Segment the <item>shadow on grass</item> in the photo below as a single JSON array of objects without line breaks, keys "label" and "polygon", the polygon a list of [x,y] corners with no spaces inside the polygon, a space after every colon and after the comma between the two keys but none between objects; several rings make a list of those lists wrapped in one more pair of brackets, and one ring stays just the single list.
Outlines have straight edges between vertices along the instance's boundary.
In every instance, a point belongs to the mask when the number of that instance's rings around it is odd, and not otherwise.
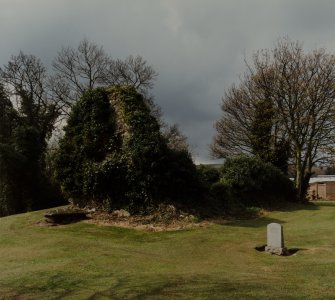
[{"label": "shadow on grass", "polygon": [[[290,248],[288,249],[287,250],[287,254],[285,255],[281,255],[284,256],[291,256],[295,254],[299,251],[305,251],[309,249],[301,248]],[[266,245],[262,245],[260,246],[256,246],[254,249],[260,252],[265,252]]]},{"label": "shadow on grass", "polygon": [[224,225],[228,226],[241,227],[248,227],[255,228],[264,227],[271,223],[277,223],[282,224],[287,223],[284,221],[279,219],[266,217],[260,217],[256,219],[242,220],[236,220],[225,223]]},{"label": "shadow on grass", "polygon": [[[218,279],[217,277],[203,275],[182,277],[164,277],[153,279],[149,281],[142,281],[140,273],[137,283],[133,284],[127,280],[123,286],[122,281],[118,284],[107,289],[93,293],[88,299],[92,300],[105,299],[136,299],[140,300],[149,299],[258,299],[263,298],[261,296],[274,294],[281,299],[285,299],[286,292],[280,295],[284,289],[274,288],[271,280],[267,282],[261,281],[257,279],[253,280],[249,277],[241,280]],[[132,277],[131,281],[135,280]],[[255,291],[252,293],[249,291]]]},{"label": "shadow on grass", "polygon": [[[40,280],[32,282],[32,278],[29,278],[18,280],[17,285],[15,292],[8,296],[10,298],[3,298],[6,299],[34,299],[37,295],[39,299],[43,299],[43,296],[52,293],[53,295],[52,299],[59,300],[63,299],[66,297],[70,297],[74,292],[79,291],[84,288],[84,283],[80,280],[72,278],[73,277],[63,271],[59,273],[51,276],[43,275],[39,276]],[[47,277],[47,280],[43,281],[43,277]]]},{"label": "shadow on grass", "polygon": [[[283,224],[287,222],[279,219],[262,216],[258,217],[252,217],[244,219],[236,219],[225,223],[224,225],[230,226],[243,227],[250,227],[254,228],[263,227],[271,223],[276,223]],[[282,203],[277,206],[265,209],[274,212],[292,212],[296,211],[303,210],[313,211],[320,210],[320,206],[333,206],[333,204],[328,204],[323,202],[319,203],[310,202],[305,204],[291,203]]]},{"label": "shadow on grass", "polygon": [[[88,299],[92,300],[103,299],[209,299],[267,299],[263,295],[270,295],[277,299],[287,299],[287,293],[291,291],[284,291],[280,286],[276,284],[269,278],[261,280],[258,278],[248,276],[233,280],[227,278],[223,278],[217,274],[211,275],[193,275],[180,276],[182,275],[168,276],[160,275],[147,277],[140,273],[135,276],[124,276],[116,277],[111,274],[109,278],[105,278],[107,283],[106,288],[102,288],[101,284],[96,286],[93,278],[80,280],[71,279],[71,274],[67,273],[60,273],[49,277],[45,282],[27,282],[19,285],[19,289],[15,289],[15,293],[9,294],[8,298],[0,298],[1,299],[56,299],[58,300],[66,298],[71,299]],[[84,278],[86,274],[81,274]]]},{"label": "shadow on grass", "polygon": [[89,218],[86,212],[80,211],[76,211],[61,210],[52,212],[54,211],[49,212],[44,215],[45,221],[45,222],[55,226],[58,225],[65,225],[79,222],[83,220],[88,220]]},{"label": "shadow on grass", "polygon": [[87,299],[91,300],[95,300],[107,298],[110,299],[136,299],[140,300],[149,299],[189,299],[201,297],[207,299],[215,299],[214,294],[221,295],[229,292],[234,294],[240,290],[239,287],[224,281],[220,281],[208,279],[192,278],[187,279],[183,278],[178,279],[174,278],[168,278],[157,281],[148,283],[138,284],[131,288],[122,286],[122,283],[102,291],[96,292]]},{"label": "shadow on grass", "polygon": [[318,210],[320,209],[318,204],[316,204],[313,202],[309,202],[305,203],[287,203],[277,206],[271,208],[270,210],[273,211],[288,212],[292,212],[300,210],[312,210],[310,211]]},{"label": "shadow on grass", "polygon": [[316,206],[318,207],[322,206],[320,207],[334,207],[335,209],[335,201],[315,201],[311,202],[311,204]]}]

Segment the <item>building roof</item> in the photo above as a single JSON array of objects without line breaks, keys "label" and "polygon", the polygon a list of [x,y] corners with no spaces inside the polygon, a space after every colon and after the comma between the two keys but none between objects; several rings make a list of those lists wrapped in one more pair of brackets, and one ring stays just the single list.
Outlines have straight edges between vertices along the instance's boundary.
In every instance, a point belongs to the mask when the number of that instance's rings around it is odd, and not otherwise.
[{"label": "building roof", "polygon": [[331,182],[335,182],[335,175],[321,175],[319,176],[310,178],[309,182],[310,184],[314,183]]}]

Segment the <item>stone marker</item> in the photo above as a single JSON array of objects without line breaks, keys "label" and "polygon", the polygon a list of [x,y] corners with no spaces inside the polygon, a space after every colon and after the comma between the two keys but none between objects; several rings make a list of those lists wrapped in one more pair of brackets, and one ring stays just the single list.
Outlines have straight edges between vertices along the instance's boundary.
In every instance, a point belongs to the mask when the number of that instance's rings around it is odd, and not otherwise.
[{"label": "stone marker", "polygon": [[267,246],[265,247],[265,251],[270,253],[272,254],[281,255],[285,255],[287,254],[287,250],[284,246],[283,228],[281,224],[275,223],[271,223],[267,225]]}]

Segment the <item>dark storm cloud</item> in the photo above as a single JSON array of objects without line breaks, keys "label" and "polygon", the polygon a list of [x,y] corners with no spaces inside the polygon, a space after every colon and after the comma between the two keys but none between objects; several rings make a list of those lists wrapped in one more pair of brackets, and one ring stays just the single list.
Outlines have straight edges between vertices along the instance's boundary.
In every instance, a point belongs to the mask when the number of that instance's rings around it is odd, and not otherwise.
[{"label": "dark storm cloud", "polygon": [[212,124],[221,116],[220,103],[225,89],[238,80],[238,76],[245,70],[244,59],[258,49],[272,47],[278,38],[286,35],[304,42],[307,49],[323,46],[330,51],[335,51],[335,41],[334,37],[335,19],[333,15],[335,8],[335,1],[287,0],[165,0],[57,0],[0,0],[0,65],[5,64],[11,55],[21,50],[36,55],[49,65],[62,45],[76,46],[83,36],[104,46],[105,50],[113,56],[123,58],[130,54],[142,56],[160,73],[153,92],[157,102],[162,108],[165,119],[172,123],[178,123],[189,139],[189,143],[193,146],[196,161],[208,161],[208,147],[215,132]]}]

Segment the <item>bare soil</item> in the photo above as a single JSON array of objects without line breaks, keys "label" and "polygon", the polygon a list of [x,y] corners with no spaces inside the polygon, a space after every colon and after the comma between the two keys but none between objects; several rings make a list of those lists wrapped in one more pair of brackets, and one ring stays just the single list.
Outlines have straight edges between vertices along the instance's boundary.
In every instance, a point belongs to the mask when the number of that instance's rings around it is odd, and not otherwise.
[{"label": "bare soil", "polygon": [[135,215],[123,216],[116,213],[94,212],[88,214],[89,219],[83,222],[101,225],[108,226],[114,226],[149,231],[173,231],[177,230],[194,228],[199,227],[204,227],[208,226],[211,222],[207,220],[200,220],[192,215],[180,213],[181,214],[164,214],[158,215],[157,211],[155,214],[143,215]]}]

